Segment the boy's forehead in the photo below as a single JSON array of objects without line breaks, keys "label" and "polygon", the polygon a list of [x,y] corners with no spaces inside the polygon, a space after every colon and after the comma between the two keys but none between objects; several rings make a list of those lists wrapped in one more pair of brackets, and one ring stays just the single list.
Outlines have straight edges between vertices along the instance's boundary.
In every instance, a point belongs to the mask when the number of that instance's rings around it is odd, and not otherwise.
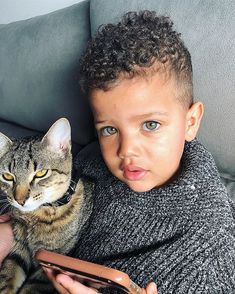
[{"label": "boy's forehead", "polygon": [[117,97],[119,99],[121,94],[123,99],[126,99],[126,97],[134,95],[135,97],[144,96],[155,95],[157,100],[158,93],[159,94],[166,92],[167,94],[174,95],[174,97],[178,90],[177,83],[175,77],[163,74],[157,74],[159,73],[149,76],[138,76],[131,78],[124,78],[122,77],[110,85],[110,87],[106,89],[101,89],[97,88],[92,90],[89,96],[91,104],[93,104],[95,100],[109,97],[109,100],[112,101]]},{"label": "boy's forehead", "polygon": [[179,102],[176,98],[177,90],[175,81],[171,79],[166,80],[165,78],[156,75],[147,79],[142,77],[138,77],[131,79],[124,79],[116,85],[108,90],[96,89],[91,92],[90,101],[95,117],[102,120],[103,114],[107,115],[120,114],[121,112],[136,119],[151,115],[168,116],[171,110],[179,107]]},{"label": "boy's forehead", "polygon": [[[187,87],[179,81],[174,72],[170,72],[167,70],[163,70],[156,72],[152,71],[147,74],[134,76],[132,77],[127,74],[120,75],[119,78],[110,84],[109,88],[101,89],[93,89],[90,93],[89,98],[92,109],[96,111],[103,111],[104,104],[108,104],[117,107],[117,104],[124,104],[128,107],[136,108],[135,102],[143,104],[143,107],[147,107],[149,103],[156,104],[160,107],[159,112],[167,112],[163,109],[169,107],[169,101],[177,107],[178,106],[182,107],[187,110],[190,106],[187,100],[186,96],[188,96]],[[160,103],[164,107],[161,111]],[[125,103],[128,102],[129,106]]]}]

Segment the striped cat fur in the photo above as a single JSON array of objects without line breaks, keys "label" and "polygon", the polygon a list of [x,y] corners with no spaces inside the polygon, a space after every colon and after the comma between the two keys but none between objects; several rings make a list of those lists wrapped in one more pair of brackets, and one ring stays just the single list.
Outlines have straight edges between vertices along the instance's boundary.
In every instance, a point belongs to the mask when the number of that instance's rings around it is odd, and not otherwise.
[{"label": "striped cat fur", "polygon": [[38,249],[43,248],[65,254],[69,253],[74,247],[78,237],[78,232],[88,218],[92,207],[92,194],[93,186],[88,180],[80,179],[77,184],[70,201],[60,204],[60,200],[69,188],[72,182],[71,128],[67,119],[63,118],[54,123],[43,138],[27,138],[19,140],[11,140],[0,132],[0,188],[1,192],[0,209],[9,208],[13,216],[11,221],[14,235],[14,245],[9,255],[4,261],[0,270],[0,294],[52,293],[53,289],[47,278],[34,259],[34,255]]}]

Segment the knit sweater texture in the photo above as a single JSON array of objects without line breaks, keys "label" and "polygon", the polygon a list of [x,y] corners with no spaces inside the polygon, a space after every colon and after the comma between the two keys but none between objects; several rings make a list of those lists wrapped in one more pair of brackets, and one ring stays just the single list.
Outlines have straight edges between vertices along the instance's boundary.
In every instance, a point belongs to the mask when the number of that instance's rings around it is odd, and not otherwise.
[{"label": "knit sweater texture", "polygon": [[93,211],[89,220],[80,233],[75,255],[80,258],[109,266],[124,271],[138,284],[143,287],[151,280],[156,282],[159,294],[211,293],[216,294],[235,294],[235,206],[222,183],[214,161],[210,153],[197,141],[186,143],[181,163],[181,171],[177,179],[163,187],[140,193],[132,191],[126,184],[120,181],[109,172],[104,163],[97,144],[92,144],[79,153],[75,163],[82,169],[84,175],[92,179],[95,183]]}]

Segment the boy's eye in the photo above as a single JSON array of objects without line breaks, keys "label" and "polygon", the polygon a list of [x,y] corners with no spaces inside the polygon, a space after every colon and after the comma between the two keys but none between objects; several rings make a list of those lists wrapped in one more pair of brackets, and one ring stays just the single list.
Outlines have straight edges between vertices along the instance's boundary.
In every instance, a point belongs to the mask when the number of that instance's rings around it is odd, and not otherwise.
[{"label": "boy's eye", "polygon": [[4,173],[2,176],[4,177],[2,178],[8,181],[14,181],[14,176],[8,173]]},{"label": "boy's eye", "polygon": [[117,134],[117,129],[113,127],[109,126],[105,127],[103,127],[100,132],[101,132],[101,135],[104,136],[110,136],[115,134],[116,132]]},{"label": "boy's eye", "polygon": [[143,124],[143,129],[146,131],[152,131],[157,129],[161,126],[160,125],[158,122],[154,121],[148,121]]},{"label": "boy's eye", "polygon": [[35,175],[36,178],[41,178],[45,176],[46,176],[46,175],[48,171],[47,169],[42,169],[44,170],[39,170]]}]

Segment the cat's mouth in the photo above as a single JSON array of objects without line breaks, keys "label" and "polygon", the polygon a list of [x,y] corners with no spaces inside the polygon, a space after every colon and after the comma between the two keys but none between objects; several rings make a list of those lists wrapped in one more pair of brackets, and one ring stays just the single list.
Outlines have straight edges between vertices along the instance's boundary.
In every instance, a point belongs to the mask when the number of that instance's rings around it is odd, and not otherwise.
[{"label": "cat's mouth", "polygon": [[15,200],[14,199],[12,205],[16,208],[23,212],[31,212],[37,209],[42,205],[45,204],[42,201],[38,200],[36,201],[30,198],[26,200],[25,203],[21,203],[21,204],[19,203]]}]

